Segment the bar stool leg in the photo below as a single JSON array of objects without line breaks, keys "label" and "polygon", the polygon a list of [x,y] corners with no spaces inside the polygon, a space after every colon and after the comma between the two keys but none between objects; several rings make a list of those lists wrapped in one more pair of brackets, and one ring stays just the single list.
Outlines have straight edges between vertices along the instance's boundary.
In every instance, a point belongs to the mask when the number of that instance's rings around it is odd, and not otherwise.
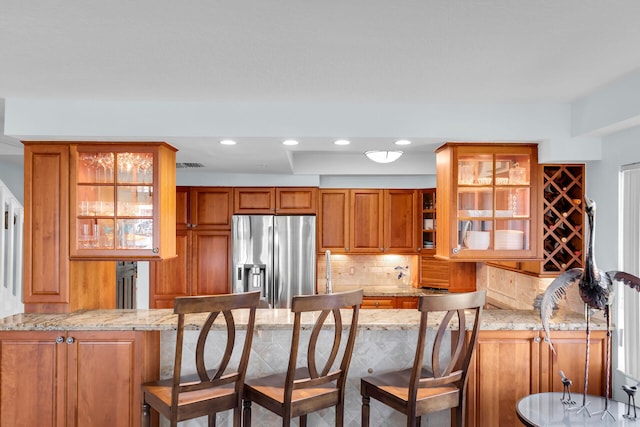
[{"label": "bar stool leg", "polygon": [[366,396],[362,396],[362,407],[361,411],[362,421],[362,427],[369,427],[370,405],[370,397]]},{"label": "bar stool leg", "polygon": [[243,400],[243,426],[251,426],[251,405],[253,403],[249,400]]}]

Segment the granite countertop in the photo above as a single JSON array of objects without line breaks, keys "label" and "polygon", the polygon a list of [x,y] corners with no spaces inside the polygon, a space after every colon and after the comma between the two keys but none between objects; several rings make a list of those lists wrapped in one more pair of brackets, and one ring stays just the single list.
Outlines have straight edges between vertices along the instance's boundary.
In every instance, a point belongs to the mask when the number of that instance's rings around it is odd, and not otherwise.
[{"label": "granite countertop", "polygon": [[[418,296],[444,292],[431,289],[416,288],[408,285],[368,285],[364,286],[360,285],[339,285],[333,287],[333,292],[344,292],[353,290],[362,289],[365,297],[397,296]],[[324,293],[324,289],[320,289],[320,293]]]},{"label": "granite countertop", "polygon": [[[126,310],[83,310],[65,314],[42,314],[32,313],[18,314],[0,319],[0,331],[53,331],[92,330],[121,331],[128,330],[151,331],[175,330],[178,318],[170,309]],[[366,310],[360,312],[358,328],[362,330],[416,330],[419,324],[419,311],[410,309],[398,309]],[[481,330],[542,330],[539,312],[534,310],[483,310]],[[257,309],[256,330],[291,329],[294,316],[288,309]],[[551,320],[551,329],[556,330],[585,330],[585,316],[560,309]],[[202,317],[187,317],[187,323],[191,329],[197,329],[196,325],[202,323]],[[315,319],[314,315],[310,314],[302,318],[303,328],[311,328]],[[237,318],[237,326],[240,330],[246,324],[247,312],[243,311]],[[603,321],[593,319],[591,326],[595,330],[602,330],[607,327]],[[433,314],[429,320],[435,325],[441,318]],[[222,319],[218,319],[216,327],[222,328]],[[345,324],[349,318],[345,315]]]}]

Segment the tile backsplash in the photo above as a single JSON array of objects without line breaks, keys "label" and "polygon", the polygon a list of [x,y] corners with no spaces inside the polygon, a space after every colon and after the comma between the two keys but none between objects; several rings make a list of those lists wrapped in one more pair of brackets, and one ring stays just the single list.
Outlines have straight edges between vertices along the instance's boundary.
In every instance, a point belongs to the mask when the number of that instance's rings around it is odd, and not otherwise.
[{"label": "tile backsplash", "polygon": [[[384,285],[389,286],[416,285],[418,281],[418,256],[412,255],[359,255],[331,254],[331,262],[332,282],[334,286],[349,286],[353,285],[362,286],[379,286]],[[318,254],[317,261],[317,283],[318,289],[323,289],[326,285],[326,257]]]}]

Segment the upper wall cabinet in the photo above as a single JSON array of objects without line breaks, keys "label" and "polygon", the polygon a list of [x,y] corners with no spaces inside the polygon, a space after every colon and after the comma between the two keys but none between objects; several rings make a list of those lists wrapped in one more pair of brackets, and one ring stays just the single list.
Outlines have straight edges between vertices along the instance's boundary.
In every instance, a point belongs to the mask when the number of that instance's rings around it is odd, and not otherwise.
[{"label": "upper wall cabinet", "polygon": [[436,254],[437,258],[463,261],[510,260],[541,259],[540,231],[541,205],[539,199],[537,148],[536,144],[495,144],[447,143],[436,150],[437,172],[437,192],[438,232],[436,236]]},{"label": "upper wall cabinet", "polygon": [[273,214],[278,215],[301,214],[316,214],[316,208],[318,193],[318,189],[314,187],[239,187],[234,189],[234,214]]},{"label": "upper wall cabinet", "polygon": [[85,143],[70,145],[71,180],[70,185],[70,258],[109,259],[161,259],[175,256],[176,197],[175,184],[175,149],[164,143]]},{"label": "upper wall cabinet", "polygon": [[416,190],[346,189],[320,189],[319,194],[318,248],[321,253],[327,250],[338,253],[418,253],[417,235],[418,196]]}]

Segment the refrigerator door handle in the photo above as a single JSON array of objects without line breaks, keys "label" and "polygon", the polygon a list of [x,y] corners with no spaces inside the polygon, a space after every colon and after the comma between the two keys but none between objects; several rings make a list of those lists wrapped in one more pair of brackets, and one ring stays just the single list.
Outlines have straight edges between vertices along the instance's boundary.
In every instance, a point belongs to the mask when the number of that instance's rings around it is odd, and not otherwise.
[{"label": "refrigerator door handle", "polygon": [[274,217],[273,228],[272,232],[270,236],[272,240],[271,244],[273,249],[273,266],[272,270],[273,274],[272,281],[270,303],[273,308],[276,308],[276,303],[279,302],[280,296],[280,270],[279,266],[280,260],[279,233],[279,230],[277,217]]}]

